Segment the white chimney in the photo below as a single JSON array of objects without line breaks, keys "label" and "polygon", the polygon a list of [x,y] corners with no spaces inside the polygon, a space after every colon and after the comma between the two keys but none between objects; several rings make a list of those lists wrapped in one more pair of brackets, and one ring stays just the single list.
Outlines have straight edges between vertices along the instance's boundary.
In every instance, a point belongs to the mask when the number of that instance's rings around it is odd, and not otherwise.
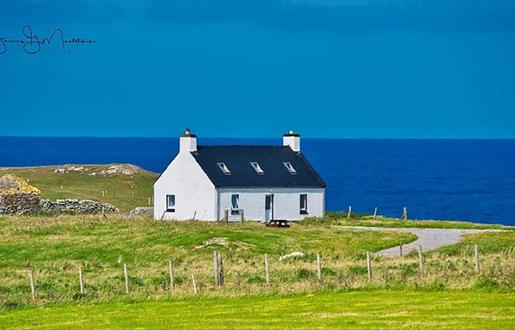
[{"label": "white chimney", "polygon": [[289,132],[283,135],[283,146],[288,146],[295,152],[300,152],[300,135],[292,130],[289,131]]},{"label": "white chimney", "polygon": [[197,151],[197,139],[196,135],[192,134],[189,128],[187,128],[184,133],[184,134],[180,136],[179,141],[180,142],[179,151],[180,153]]}]

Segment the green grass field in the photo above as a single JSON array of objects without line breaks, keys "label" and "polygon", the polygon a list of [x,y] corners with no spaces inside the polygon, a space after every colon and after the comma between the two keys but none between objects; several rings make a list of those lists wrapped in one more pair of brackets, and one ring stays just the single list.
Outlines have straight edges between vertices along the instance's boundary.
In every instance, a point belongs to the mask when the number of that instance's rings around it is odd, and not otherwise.
[{"label": "green grass field", "polygon": [[[351,260],[363,260],[366,251],[376,251],[416,239],[413,234],[344,230],[335,230],[329,226],[294,226],[287,230],[270,228],[258,223],[232,224],[197,222],[163,222],[141,219],[127,219],[111,217],[106,220],[99,216],[74,216],[40,217],[28,216],[24,217],[0,217],[0,306],[15,306],[31,304],[27,275],[28,269],[34,269],[38,294],[37,304],[42,304],[82,299],[98,301],[120,295],[123,291],[122,264],[127,263],[131,272],[131,285],[135,296],[142,297],[163,295],[162,283],[167,279],[166,267],[169,257],[174,260],[177,276],[177,291],[187,295],[191,292],[190,275],[195,274],[200,289],[208,294],[212,288],[212,252],[217,249],[223,253],[226,267],[226,289],[233,294],[263,292],[285,292],[316,288],[313,265],[318,252],[324,256],[324,272],[333,282],[338,279],[336,268],[343,265],[344,260],[350,268]],[[264,285],[262,263],[264,253],[269,254],[274,280],[278,283],[270,289]],[[87,291],[86,297],[77,297],[77,271],[80,265],[84,268]],[[295,261],[278,262],[278,256],[299,250],[307,255]],[[228,244],[196,248],[208,240],[217,237],[224,238]],[[364,280],[362,265],[353,269],[353,274]]]},{"label": "green grass field", "polygon": [[[329,224],[294,225],[289,229],[273,229],[257,223],[232,224],[197,222],[163,222],[141,219],[128,220],[114,216],[104,220],[101,216],[67,216],[53,217],[0,217],[0,309],[7,309],[77,302],[101,302],[124,296],[123,263],[129,264],[131,295],[134,299],[161,299],[169,294],[167,263],[170,257],[174,262],[176,274],[175,297],[188,297],[192,296],[191,275],[195,275],[198,288],[202,296],[218,296],[222,298],[252,295],[270,295],[343,289],[409,289],[440,290],[468,289],[512,292],[515,285],[513,254],[515,232],[484,233],[470,236],[462,243],[426,254],[424,275],[419,274],[416,254],[401,258],[373,257],[373,280],[367,281],[366,251],[372,252],[414,240],[416,236],[406,233],[365,231],[338,229]],[[212,254],[215,249],[223,254],[226,282],[222,291],[214,287]],[[474,274],[472,244],[481,244],[483,275]],[[263,270],[263,256],[269,254],[272,282],[270,286],[265,285]],[[31,301],[28,274],[29,269],[35,270],[37,301]],[[85,295],[78,294],[77,274],[79,266],[83,267],[85,280]],[[295,251],[306,253],[304,257],[280,262],[278,256]],[[316,280],[316,253],[323,257],[322,281]],[[227,245],[216,245],[199,248],[204,242],[217,237],[227,240]]]},{"label": "green grass field", "polygon": [[102,328],[119,329],[135,328],[160,329],[283,329],[291,328],[304,329],[352,328],[359,329],[402,329],[513,329],[515,325],[515,293],[488,293],[469,291],[450,291],[440,292],[371,290],[373,291],[327,292],[311,294],[266,296],[218,299],[210,298],[192,298],[175,300],[171,297],[162,301],[137,301],[119,300],[94,305],[90,304],[55,306],[33,309],[24,309],[0,313],[0,328],[25,329],[98,329]]},{"label": "green grass field", "polygon": [[[305,328],[475,328],[509,329],[515,327],[515,230],[511,227],[444,221],[410,221],[355,215],[348,220],[343,212],[329,212],[324,219],[309,219],[286,229],[276,229],[252,222],[229,224],[222,223],[157,221],[149,219],[128,219],[122,214],[103,216],[43,215],[21,216],[0,216],[0,328],[38,328],[42,329],[69,328]],[[120,174],[93,176],[87,174],[107,169],[105,165],[92,165],[83,173],[54,173],[55,167],[0,169],[0,174],[12,173],[29,180],[31,184],[42,190],[42,198],[71,198],[90,199],[112,203],[124,211],[147,204],[156,175],[142,170],[130,175]],[[342,224],[367,226],[443,228],[497,228],[505,231],[467,235],[462,242],[424,254],[424,274],[419,271],[418,256],[413,252],[403,258],[372,257],[373,275],[368,281],[366,254],[415,240],[416,236],[406,233],[351,230],[337,226]],[[213,253],[220,250],[224,258],[225,286],[217,289],[213,283]],[[472,249],[476,243],[481,251],[481,275],[475,272]],[[271,284],[264,283],[263,254],[269,255]],[[173,260],[175,271],[175,288],[169,289],[168,259]],[[279,256],[296,251],[305,253],[304,257],[279,262]],[[84,270],[85,294],[78,293],[78,267]],[[35,277],[36,299],[32,301],[28,273],[33,269]],[[124,292],[123,264],[128,264],[130,294]],[[200,247],[212,238],[222,238],[228,244]],[[316,253],[322,256],[322,281],[317,278]],[[191,274],[196,278],[198,296],[192,293]]]},{"label": "green grass field", "polygon": [[[67,167],[63,166],[28,167],[24,168],[0,168],[0,176],[7,173],[16,175],[24,179],[28,180],[31,185],[41,190],[41,197],[47,199],[62,199],[66,198],[87,199],[110,203],[117,207],[122,211],[128,211],[138,206],[148,206],[148,198],[152,196],[153,183],[157,179],[158,174],[139,169],[133,174],[114,174],[102,175],[98,174],[100,172],[107,169],[110,165],[75,165],[83,167],[88,170],[74,172],[73,171],[66,173],[55,173],[55,169]],[[97,173],[95,176],[90,173]]]}]

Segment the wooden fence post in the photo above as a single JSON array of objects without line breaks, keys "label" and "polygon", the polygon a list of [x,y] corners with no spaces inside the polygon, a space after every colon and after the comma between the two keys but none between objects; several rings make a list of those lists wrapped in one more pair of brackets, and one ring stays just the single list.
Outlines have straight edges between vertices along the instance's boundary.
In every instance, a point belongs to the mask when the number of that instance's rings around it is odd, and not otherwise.
[{"label": "wooden fence post", "polygon": [[481,271],[480,258],[478,247],[477,245],[474,245],[474,249],[475,263],[475,270],[478,275]]},{"label": "wooden fence post", "polygon": [[422,251],[422,247],[420,244],[418,248],[419,263],[420,273],[423,274],[424,274],[423,258]]},{"label": "wooden fence post", "polygon": [[375,207],[373,217],[373,219],[376,219],[378,209],[379,208]]},{"label": "wooden fence post", "polygon": [[215,285],[216,287],[220,287],[219,268],[219,264],[218,251],[213,251],[214,272],[214,277]]},{"label": "wooden fence post", "polygon": [[317,276],[319,281],[320,281],[322,277],[321,270],[321,258],[320,254],[317,254]]},{"label": "wooden fence post", "polygon": [[219,251],[218,254],[218,262],[219,280],[220,286],[223,286],[224,284],[224,271],[222,255]]},{"label": "wooden fence post", "polygon": [[170,289],[173,290],[175,284],[174,281],[174,273],[173,264],[171,259],[169,259],[168,262],[169,273],[170,285]]},{"label": "wooden fence post", "polygon": [[242,224],[245,220],[244,214],[244,210],[240,210],[240,214],[241,218],[240,219]]},{"label": "wooden fence post", "polygon": [[228,223],[229,217],[229,210],[225,209],[227,210],[224,210],[224,222],[227,223]]},{"label": "wooden fence post", "polygon": [[128,271],[127,264],[124,264],[123,266],[124,270],[125,286],[125,290],[128,295],[129,292],[129,275]]},{"label": "wooden fence post", "polygon": [[369,252],[367,252],[367,263],[368,277],[369,282],[372,278],[372,270],[371,257]]},{"label": "wooden fence post", "polygon": [[407,207],[403,207],[403,220],[407,221],[408,219],[408,209]]},{"label": "wooden fence post", "polygon": [[267,254],[264,255],[265,273],[265,280],[267,285],[270,285],[269,268],[269,263]]},{"label": "wooden fence post", "polygon": [[151,197],[148,197],[148,206],[151,206]]},{"label": "wooden fence post", "polygon": [[215,275],[214,273],[215,285],[216,287],[220,287],[223,286],[224,282],[223,262],[221,253],[218,251],[214,251],[213,254],[214,269]]},{"label": "wooden fence post", "polygon": [[218,269],[220,272],[220,286],[224,286],[225,281],[224,270],[224,265],[222,257],[222,255],[219,251],[218,254]]},{"label": "wooden fence post", "polygon": [[349,220],[352,214],[352,206],[349,206],[348,211],[347,217]]},{"label": "wooden fence post", "polygon": [[80,292],[82,296],[84,294],[84,290],[83,273],[82,266],[79,266],[79,278]]},{"label": "wooden fence post", "polygon": [[35,281],[34,276],[32,268],[29,272],[30,283],[31,289],[31,294],[32,300],[35,300],[36,298]]},{"label": "wooden fence post", "polygon": [[191,274],[192,281],[192,285],[194,294],[197,294],[198,293],[195,280],[194,274]]},{"label": "wooden fence post", "polygon": [[401,242],[400,247],[400,257],[403,257],[403,245]]}]

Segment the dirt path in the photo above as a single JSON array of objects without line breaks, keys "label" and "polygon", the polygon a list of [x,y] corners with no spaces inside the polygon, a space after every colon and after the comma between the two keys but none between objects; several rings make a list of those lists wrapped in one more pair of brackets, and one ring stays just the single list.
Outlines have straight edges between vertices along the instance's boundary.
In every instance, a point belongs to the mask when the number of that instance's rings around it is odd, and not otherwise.
[{"label": "dirt path", "polygon": [[[488,231],[497,231],[499,230],[481,229],[444,229],[422,228],[395,228],[373,227],[351,226],[341,226],[341,227],[361,230],[382,231],[409,232],[416,235],[418,239],[410,243],[403,246],[403,254],[406,254],[413,249],[417,249],[420,244],[424,252],[436,249],[445,246],[457,243],[461,240],[462,236],[466,234],[476,233]],[[394,247],[376,252],[375,255],[394,256],[400,256],[400,250],[399,246]]]}]

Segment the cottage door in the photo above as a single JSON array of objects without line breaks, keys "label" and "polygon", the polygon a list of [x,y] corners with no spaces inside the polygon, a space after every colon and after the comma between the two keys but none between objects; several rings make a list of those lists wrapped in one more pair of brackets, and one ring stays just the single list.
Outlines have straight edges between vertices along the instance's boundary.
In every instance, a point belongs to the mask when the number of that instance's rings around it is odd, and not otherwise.
[{"label": "cottage door", "polygon": [[269,195],[265,195],[265,220],[268,221],[273,219],[273,202],[274,198],[273,194],[267,194]]}]

